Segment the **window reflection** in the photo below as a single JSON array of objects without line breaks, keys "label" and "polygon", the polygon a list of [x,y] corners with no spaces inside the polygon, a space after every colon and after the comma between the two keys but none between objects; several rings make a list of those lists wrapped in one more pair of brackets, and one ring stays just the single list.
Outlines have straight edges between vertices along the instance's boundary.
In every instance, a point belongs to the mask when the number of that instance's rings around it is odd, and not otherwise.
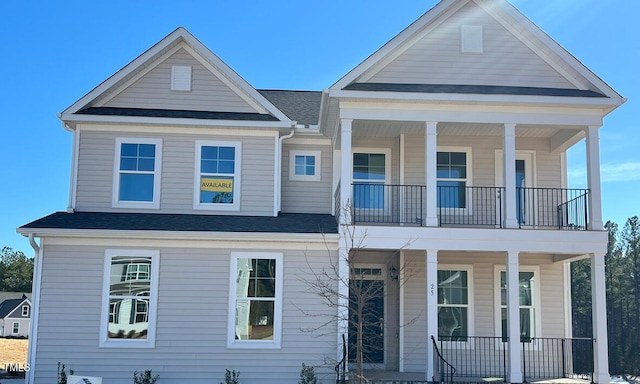
[{"label": "window reflection", "polygon": [[111,258],[111,264],[109,292],[109,311],[108,338],[112,339],[116,338],[147,339],[149,323],[149,301],[151,281],[151,257],[135,257],[117,256]]}]

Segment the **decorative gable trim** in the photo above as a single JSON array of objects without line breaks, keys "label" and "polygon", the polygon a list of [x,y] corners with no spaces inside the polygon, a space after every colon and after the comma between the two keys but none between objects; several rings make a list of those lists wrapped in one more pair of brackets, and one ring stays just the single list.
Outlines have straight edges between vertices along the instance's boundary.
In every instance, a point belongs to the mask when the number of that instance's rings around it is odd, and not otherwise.
[{"label": "decorative gable trim", "polygon": [[[151,62],[161,63],[163,57],[168,57],[180,49],[184,49],[213,74],[234,91],[259,113],[270,114],[280,121],[291,125],[290,119],[263,96],[212,52],[201,43],[182,26],[177,29],[95,88],[59,115],[62,120],[78,121],[71,116],[79,111],[88,107],[101,106],[134,82],[156,67],[156,65],[144,65]],[[95,105],[90,104],[108,92],[109,96],[101,100]],[[111,89],[122,81],[125,81],[115,89]],[[140,68],[146,68],[138,73],[134,72]]]}]

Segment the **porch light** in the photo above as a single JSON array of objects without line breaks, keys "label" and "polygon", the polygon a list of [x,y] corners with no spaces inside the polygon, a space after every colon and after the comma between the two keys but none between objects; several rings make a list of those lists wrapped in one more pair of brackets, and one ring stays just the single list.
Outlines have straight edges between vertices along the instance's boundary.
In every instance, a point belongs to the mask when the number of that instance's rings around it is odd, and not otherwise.
[{"label": "porch light", "polygon": [[391,266],[389,269],[389,278],[392,280],[398,280],[398,272],[395,266]]}]

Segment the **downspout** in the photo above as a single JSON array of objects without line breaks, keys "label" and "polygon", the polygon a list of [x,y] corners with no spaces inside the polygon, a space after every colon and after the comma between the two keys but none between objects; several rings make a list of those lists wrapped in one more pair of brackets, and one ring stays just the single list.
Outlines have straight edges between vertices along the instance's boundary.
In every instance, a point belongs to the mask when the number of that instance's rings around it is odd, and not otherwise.
[{"label": "downspout", "polygon": [[28,354],[27,359],[28,369],[26,369],[25,378],[25,383],[30,384],[34,382],[35,360],[36,356],[38,332],[37,333],[39,318],[40,296],[42,269],[42,248],[36,242],[34,233],[29,233],[28,238],[30,244],[34,251],[34,266],[33,273],[32,296],[32,304],[28,343]]},{"label": "downspout", "polygon": [[296,121],[292,121],[292,127],[290,132],[286,135],[279,137],[278,142],[276,146],[276,158],[275,165],[276,163],[275,193],[274,216],[278,215],[281,209],[281,200],[282,178],[282,145],[284,140],[290,138],[294,136],[297,123]]}]

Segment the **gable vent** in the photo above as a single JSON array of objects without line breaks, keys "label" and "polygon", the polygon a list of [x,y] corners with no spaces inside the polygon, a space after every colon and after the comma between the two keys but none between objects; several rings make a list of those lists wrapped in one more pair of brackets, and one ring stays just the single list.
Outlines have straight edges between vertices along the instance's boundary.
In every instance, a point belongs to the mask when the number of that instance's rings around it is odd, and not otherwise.
[{"label": "gable vent", "polygon": [[191,91],[191,73],[192,71],[191,66],[172,66],[171,77],[171,90],[176,91]]},{"label": "gable vent", "polygon": [[475,25],[461,25],[461,53],[483,53],[483,27]]}]

